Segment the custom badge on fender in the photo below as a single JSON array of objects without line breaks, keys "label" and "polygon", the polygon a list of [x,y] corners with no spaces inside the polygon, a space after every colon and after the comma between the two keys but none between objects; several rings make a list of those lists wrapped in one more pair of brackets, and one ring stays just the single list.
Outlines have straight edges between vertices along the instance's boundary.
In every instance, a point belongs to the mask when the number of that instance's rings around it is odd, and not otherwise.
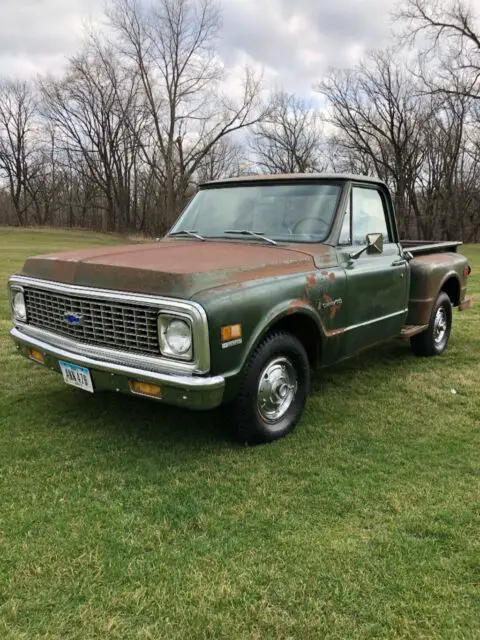
[{"label": "custom badge on fender", "polygon": [[340,307],[343,303],[343,302],[342,298],[338,298],[336,299],[328,299],[323,302],[319,305],[321,309],[329,309],[337,307]]}]

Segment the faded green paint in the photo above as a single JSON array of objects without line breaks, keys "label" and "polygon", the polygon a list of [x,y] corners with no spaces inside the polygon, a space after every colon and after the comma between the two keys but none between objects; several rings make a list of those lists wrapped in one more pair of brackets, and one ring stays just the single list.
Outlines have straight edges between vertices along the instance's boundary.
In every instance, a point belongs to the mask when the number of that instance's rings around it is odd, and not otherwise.
[{"label": "faded green paint", "polygon": [[[453,299],[454,305],[463,306],[466,293],[466,258],[456,253],[456,243],[443,243],[438,247],[406,244],[416,255],[410,261],[405,258],[404,248],[399,241],[391,197],[385,185],[378,181],[346,176],[333,225],[325,242],[316,244],[281,243],[277,246],[267,246],[244,239],[229,239],[203,242],[193,239],[166,239],[159,243],[59,254],[28,259],[23,268],[24,275],[93,287],[190,299],[202,305],[207,313],[211,355],[211,374],[226,377],[225,401],[233,397],[239,384],[240,372],[262,337],[280,322],[298,322],[301,317],[308,323],[309,343],[318,342],[319,365],[328,365],[373,345],[399,336],[405,325],[422,325],[428,322],[433,303],[442,287],[451,293],[458,289],[458,299]],[[381,253],[366,252],[353,260],[351,255],[359,246],[339,246],[340,229],[352,188],[358,183],[380,190],[386,203],[391,242],[385,243]],[[222,325],[242,325],[242,342],[222,349],[220,334]],[[167,402],[182,404],[181,396],[169,388]],[[112,386],[112,382],[100,375],[97,380],[101,388]],[[116,381],[120,390],[127,390],[125,381]],[[298,176],[268,179],[297,180]],[[195,400],[190,406],[201,407],[201,400]],[[310,176],[301,179],[326,179]],[[242,179],[239,184],[248,184],[248,179]]]}]

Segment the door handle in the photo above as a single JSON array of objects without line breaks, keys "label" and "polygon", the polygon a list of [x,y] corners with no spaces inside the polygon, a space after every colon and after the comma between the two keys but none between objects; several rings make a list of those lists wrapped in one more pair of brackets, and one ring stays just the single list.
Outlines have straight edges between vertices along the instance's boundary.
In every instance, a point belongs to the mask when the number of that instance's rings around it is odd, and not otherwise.
[{"label": "door handle", "polygon": [[407,262],[405,259],[399,259],[394,261],[391,264],[391,266],[402,266],[408,263]]}]

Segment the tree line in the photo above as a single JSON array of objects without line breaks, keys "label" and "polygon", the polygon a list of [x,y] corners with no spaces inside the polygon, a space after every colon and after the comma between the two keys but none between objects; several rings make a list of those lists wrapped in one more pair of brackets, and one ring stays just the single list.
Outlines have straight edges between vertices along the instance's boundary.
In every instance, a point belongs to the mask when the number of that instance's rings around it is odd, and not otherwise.
[{"label": "tree line", "polygon": [[394,195],[401,236],[422,239],[459,238],[471,243],[480,241],[480,35],[477,17],[466,0],[404,0],[394,14],[395,41],[389,48],[369,51],[353,69],[330,69],[314,86],[321,109],[310,101],[283,90],[267,91],[261,75],[246,67],[241,78],[229,78],[218,53],[222,14],[215,0],[157,0],[148,5],[138,0],[112,0],[106,12],[107,32],[87,32],[80,51],[68,60],[61,77],[42,77],[29,81],[0,78],[0,224],[76,227],[160,235],[168,229],[201,182],[226,176],[259,173],[337,171],[379,176],[389,185]]}]

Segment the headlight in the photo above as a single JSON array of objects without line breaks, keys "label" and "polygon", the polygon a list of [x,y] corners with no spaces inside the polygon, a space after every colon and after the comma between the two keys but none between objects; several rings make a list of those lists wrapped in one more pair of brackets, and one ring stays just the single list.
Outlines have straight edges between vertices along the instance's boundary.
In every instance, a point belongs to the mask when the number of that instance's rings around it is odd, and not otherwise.
[{"label": "headlight", "polygon": [[192,339],[190,327],[182,320],[175,320],[170,322],[165,332],[166,341],[171,350],[176,353],[183,355],[191,349]]},{"label": "headlight", "polygon": [[159,330],[160,348],[162,355],[187,360],[192,359],[193,350],[192,329],[189,321],[172,316],[161,315],[159,318]]},{"label": "headlight", "polygon": [[12,292],[12,306],[14,317],[15,319],[20,321],[25,322],[27,318],[27,314],[24,296],[23,292],[15,289]]}]

